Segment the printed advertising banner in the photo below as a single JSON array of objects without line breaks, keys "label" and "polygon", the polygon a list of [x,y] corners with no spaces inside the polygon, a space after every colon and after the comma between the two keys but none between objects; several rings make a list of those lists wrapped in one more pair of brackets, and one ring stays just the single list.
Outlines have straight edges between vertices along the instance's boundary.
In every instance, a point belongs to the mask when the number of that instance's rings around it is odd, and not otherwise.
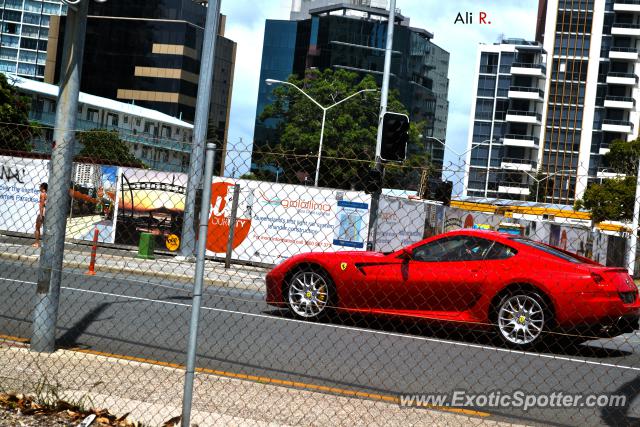
[{"label": "printed advertising banner", "polygon": [[369,213],[371,200],[370,196],[360,192],[324,189],[286,184],[277,184],[257,181],[214,178],[212,189],[212,206],[207,243],[208,255],[224,256],[228,240],[233,194],[233,186],[237,183],[241,186],[233,244],[232,258],[274,265],[296,253],[315,251],[365,250],[367,245]]},{"label": "printed advertising banner", "polygon": [[419,241],[423,239],[427,217],[427,204],[421,201],[414,201],[403,198],[392,197],[388,196],[381,196],[379,204],[376,237],[376,250],[383,252],[391,252]]},{"label": "printed advertising banner", "polygon": [[[113,243],[115,235],[114,219],[117,214],[117,187],[119,168],[112,166],[81,164],[73,164],[72,184],[70,188],[71,204],[67,221],[66,237],[70,239],[85,240],[93,240],[96,227],[99,231],[98,240],[104,243]],[[24,233],[33,233],[39,209],[39,184],[48,182],[49,161],[47,160],[0,156],[0,226],[1,230]]]},{"label": "printed advertising banner", "polygon": [[166,243],[174,238],[179,239],[182,229],[186,193],[187,175],[182,173],[173,173],[131,168],[122,168],[119,187],[119,208],[117,220],[116,244],[138,245],[141,232],[149,233],[155,236],[157,249],[163,249],[178,250],[179,242],[174,248]]},{"label": "printed advertising banner", "polygon": [[46,183],[48,179],[48,160],[0,156],[0,230],[24,233],[33,233],[39,208],[39,187],[41,183]]}]

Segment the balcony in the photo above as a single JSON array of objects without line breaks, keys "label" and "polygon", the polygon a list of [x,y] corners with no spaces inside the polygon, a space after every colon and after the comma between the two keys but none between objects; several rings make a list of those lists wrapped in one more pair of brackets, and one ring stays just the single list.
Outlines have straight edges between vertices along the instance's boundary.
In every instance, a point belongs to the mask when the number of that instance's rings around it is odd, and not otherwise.
[{"label": "balcony", "polygon": [[611,47],[609,51],[609,59],[618,60],[638,61],[638,49],[629,47]]},{"label": "balcony", "polygon": [[633,129],[633,124],[629,121],[618,120],[604,119],[602,125],[602,131],[610,132],[623,133],[632,133]]},{"label": "balcony", "polygon": [[607,108],[612,108],[632,110],[635,106],[635,99],[631,97],[611,96],[605,96],[604,107]]},{"label": "balcony", "polygon": [[544,96],[544,92],[539,88],[529,87],[513,86],[509,88],[508,94],[508,98],[515,99],[525,99],[529,100],[542,101]]},{"label": "balcony", "polygon": [[506,122],[524,123],[537,125],[541,125],[541,120],[542,118],[540,113],[530,111],[508,110],[506,114]]},{"label": "balcony", "polygon": [[538,168],[536,162],[527,159],[509,158],[503,158],[501,161],[501,169],[508,170],[512,170],[529,172]]},{"label": "balcony", "polygon": [[611,33],[612,35],[625,36],[629,36],[640,37],[640,24],[622,23],[615,22],[612,24]]},{"label": "balcony", "polygon": [[632,73],[612,72],[608,72],[606,79],[606,84],[615,84],[622,85],[635,86],[638,81],[638,77],[636,74]]},{"label": "balcony", "polygon": [[539,138],[534,136],[526,135],[508,134],[503,137],[503,145],[508,146],[512,146],[530,148],[538,148],[539,142]]},{"label": "balcony", "polygon": [[[92,121],[77,119],[76,126],[78,130],[88,130],[97,129],[116,130],[123,141],[136,144],[141,144],[150,147],[186,153],[191,153],[191,144],[174,139],[165,137],[154,136],[153,134],[142,132],[136,132],[130,129],[122,128],[115,126],[97,123]],[[31,111],[29,115],[30,119],[46,126],[55,126],[55,113],[49,112]]]},{"label": "balcony", "polygon": [[505,183],[498,186],[498,192],[507,194],[530,195],[529,184],[516,183]]},{"label": "balcony", "polygon": [[511,66],[510,73],[513,75],[520,75],[537,77],[544,78],[546,73],[546,67],[542,64],[525,63],[519,62],[514,62]]},{"label": "balcony", "polygon": [[614,0],[613,10],[616,12],[633,12],[640,13],[640,1],[636,0]]}]

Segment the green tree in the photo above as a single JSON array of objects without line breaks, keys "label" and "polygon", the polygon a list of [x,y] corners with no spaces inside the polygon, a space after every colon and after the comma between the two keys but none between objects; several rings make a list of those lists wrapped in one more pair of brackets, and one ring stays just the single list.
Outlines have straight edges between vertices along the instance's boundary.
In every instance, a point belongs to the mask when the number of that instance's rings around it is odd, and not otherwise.
[{"label": "green tree", "polygon": [[609,145],[610,150],[606,155],[605,153],[603,160],[607,168],[619,173],[627,175],[637,175],[638,161],[640,157],[640,138],[630,141],[615,140]]},{"label": "green tree", "polygon": [[632,219],[635,196],[636,178],[638,171],[638,160],[640,156],[640,138],[630,142],[618,140],[614,141],[609,146],[610,150],[603,158],[603,163],[610,172],[619,173],[620,177],[606,179],[599,183],[592,183],[586,190],[582,199],[577,200],[574,207],[578,209],[584,208],[591,212],[593,221],[597,223],[606,220],[623,221]]},{"label": "green tree", "polygon": [[0,72],[0,149],[20,151],[32,151],[31,140],[40,134],[40,129],[33,123],[29,122],[29,98],[20,95],[16,89],[9,83],[5,75]]},{"label": "green tree", "polygon": [[141,168],[148,168],[145,164],[134,156],[125,142],[120,139],[117,130],[94,129],[77,133],[77,138],[83,147],[77,156],[91,159],[95,163],[136,167]]},{"label": "green tree", "polygon": [[[362,188],[363,179],[374,163],[379,105],[379,92],[366,92],[327,111],[319,180],[319,186],[339,188]],[[265,165],[278,165],[285,171],[279,175],[279,182],[296,183],[314,181],[322,118],[322,110],[297,90],[289,85],[280,85],[273,90],[274,102],[266,107],[259,118],[263,122],[272,119],[278,120],[273,141],[254,150],[254,162]],[[331,105],[362,89],[378,89],[374,77],[367,75],[362,79],[358,74],[344,70],[328,70],[322,71],[310,70],[302,80],[292,75],[287,81],[301,88],[322,105]],[[418,171],[412,175],[418,176],[416,186],[422,169],[429,161],[423,153],[402,167],[395,165],[388,166],[384,186],[406,185],[408,172]],[[387,110],[407,114],[406,109],[398,99],[397,92],[393,91],[389,94]],[[409,146],[417,146],[424,123],[411,123]],[[273,172],[262,170],[255,173],[262,179],[275,180]]]},{"label": "green tree", "polygon": [[584,208],[590,211],[592,216],[592,220],[596,223],[606,220],[629,220],[632,218],[635,196],[636,179],[634,175],[622,178],[608,179],[604,180],[602,184],[593,184],[589,186],[585,192],[582,200],[577,201],[575,206],[577,209]]}]

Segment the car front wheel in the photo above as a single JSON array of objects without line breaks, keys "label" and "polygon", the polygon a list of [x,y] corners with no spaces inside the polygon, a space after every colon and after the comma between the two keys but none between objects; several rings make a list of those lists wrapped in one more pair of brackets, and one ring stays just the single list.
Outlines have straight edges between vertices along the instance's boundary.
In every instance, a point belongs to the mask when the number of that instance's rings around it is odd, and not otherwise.
[{"label": "car front wheel", "polygon": [[294,315],[303,319],[319,319],[326,315],[330,308],[331,294],[333,287],[330,278],[323,272],[312,270],[303,270],[294,274],[288,283],[287,296],[287,301],[289,308]]}]

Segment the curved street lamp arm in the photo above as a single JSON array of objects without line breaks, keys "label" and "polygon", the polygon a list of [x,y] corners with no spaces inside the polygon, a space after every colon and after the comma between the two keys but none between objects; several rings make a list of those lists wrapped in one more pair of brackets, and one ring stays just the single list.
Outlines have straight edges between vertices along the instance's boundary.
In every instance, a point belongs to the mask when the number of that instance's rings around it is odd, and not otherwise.
[{"label": "curved street lamp arm", "polygon": [[364,89],[350,95],[347,97],[335,103],[328,107],[326,107],[326,111],[350,99],[351,98],[364,92],[377,92],[377,89]]}]

